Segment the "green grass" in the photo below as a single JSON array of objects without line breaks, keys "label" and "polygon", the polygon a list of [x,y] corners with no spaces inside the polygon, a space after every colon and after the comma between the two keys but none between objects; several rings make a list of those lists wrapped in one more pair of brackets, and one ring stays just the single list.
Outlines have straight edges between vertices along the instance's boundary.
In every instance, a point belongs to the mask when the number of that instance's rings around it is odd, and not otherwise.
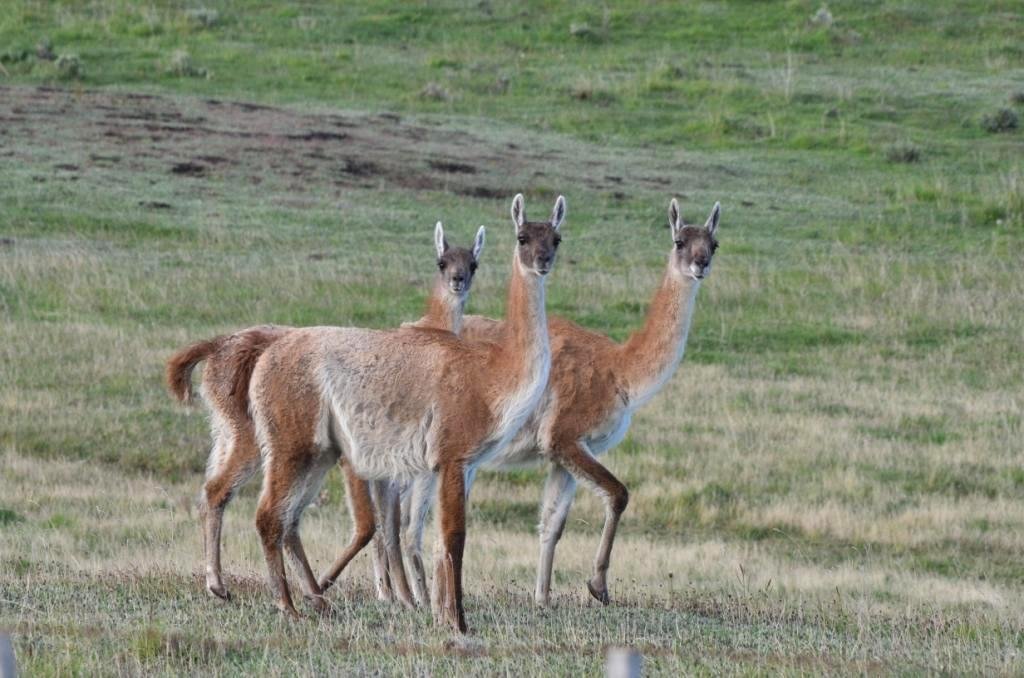
[{"label": "green grass", "polygon": [[[811,21],[821,3],[353,3],[140,3],[25,2],[0,13],[0,446],[0,627],[11,631],[26,674],[330,672],[594,673],[608,644],[638,645],[653,673],[1017,673],[1021,666],[1024,508],[1019,349],[1024,326],[1024,129],[986,130],[1003,108],[1024,116],[1023,20],[1018,2],[831,3],[832,25]],[[417,317],[432,269],[432,224],[442,218],[454,242],[466,243],[481,222],[489,236],[470,311],[500,317],[511,233],[507,203],[520,190],[536,218],[563,192],[569,205],[564,247],[549,286],[549,310],[622,340],[641,323],[670,244],[664,225],[668,199],[677,195],[688,221],[702,220],[715,200],[723,201],[721,247],[700,297],[684,366],[605,461],[632,491],[611,573],[612,608],[592,607],[582,587],[600,528],[601,503],[582,487],[556,561],[555,610],[530,607],[541,470],[482,476],[473,493],[467,585],[471,640],[454,642],[427,619],[371,602],[365,561],[333,596],[334,616],[289,626],[270,612],[251,522],[253,487],[229,513],[227,567],[237,600],[222,607],[200,595],[201,548],[190,503],[199,486],[209,438],[204,417],[175,408],[161,386],[163,360],[191,340],[258,323],[392,325]],[[345,538],[343,489],[335,476],[303,529],[320,569]],[[42,40],[61,62],[36,55]]]}]

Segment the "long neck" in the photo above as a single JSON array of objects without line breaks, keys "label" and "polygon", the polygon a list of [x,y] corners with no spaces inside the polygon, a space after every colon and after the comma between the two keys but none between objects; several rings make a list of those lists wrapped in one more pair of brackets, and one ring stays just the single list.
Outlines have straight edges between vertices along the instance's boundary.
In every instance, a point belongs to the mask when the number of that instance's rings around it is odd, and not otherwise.
[{"label": "long neck", "polygon": [[643,327],[632,335],[619,349],[620,353],[617,370],[628,387],[631,406],[638,407],[654,396],[672,375],[682,359],[691,323],[695,299],[700,285],[699,281],[680,274],[670,264],[653,298]]},{"label": "long neck", "polygon": [[421,327],[445,330],[457,334],[461,331],[465,302],[465,295],[455,295],[448,288],[443,280],[439,276],[426,303],[425,315],[414,325]]},{"label": "long neck", "polygon": [[520,408],[531,408],[546,385],[550,367],[550,350],[545,303],[545,278],[523,270],[517,256],[513,255],[512,275],[509,284],[506,311],[506,329],[500,344],[493,355],[501,364],[501,368],[492,370],[495,380],[492,391],[500,401],[512,396],[523,402],[514,404],[506,402],[505,406],[513,410]]}]

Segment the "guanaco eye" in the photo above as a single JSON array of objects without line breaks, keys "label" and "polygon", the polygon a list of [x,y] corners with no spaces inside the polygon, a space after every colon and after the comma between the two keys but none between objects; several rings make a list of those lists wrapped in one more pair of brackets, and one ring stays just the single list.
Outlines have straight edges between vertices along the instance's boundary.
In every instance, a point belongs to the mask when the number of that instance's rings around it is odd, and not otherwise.
[{"label": "guanaco eye", "polygon": [[527,240],[526,236],[522,235],[521,234],[518,238],[518,243],[521,245],[525,245],[527,241]]},{"label": "guanaco eye", "polygon": [[676,240],[675,243],[677,249],[683,249],[684,245],[684,242],[680,240]]},{"label": "guanaco eye", "polygon": [[438,261],[437,264],[439,270],[444,271],[446,267],[446,263],[443,261]]},{"label": "guanaco eye", "polygon": [[561,236],[555,236],[554,241],[554,246],[557,247],[560,245],[562,239]]},{"label": "guanaco eye", "polygon": [[478,263],[474,262],[470,264],[469,268],[471,273],[475,273],[478,267]]}]

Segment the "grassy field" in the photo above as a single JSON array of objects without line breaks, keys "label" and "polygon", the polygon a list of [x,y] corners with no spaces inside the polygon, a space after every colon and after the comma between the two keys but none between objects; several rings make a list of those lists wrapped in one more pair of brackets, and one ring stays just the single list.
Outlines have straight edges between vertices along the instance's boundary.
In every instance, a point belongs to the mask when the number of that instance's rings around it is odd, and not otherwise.
[{"label": "grassy field", "polygon": [[[0,14],[0,628],[11,632],[26,675],[210,673],[595,673],[610,644],[640,647],[650,673],[1024,673],[1024,442],[1020,345],[1024,330],[1024,6],[1019,2],[834,2],[685,3],[303,3],[284,9],[257,2],[187,3],[21,2]],[[721,249],[700,295],[684,366],[605,461],[632,491],[612,563],[608,609],[589,600],[584,586],[602,517],[600,502],[581,488],[556,560],[555,607],[541,611],[531,605],[541,471],[480,476],[472,500],[466,570],[471,636],[461,640],[433,627],[425,610],[411,614],[373,602],[366,555],[331,593],[332,615],[290,624],[273,612],[253,524],[255,486],[228,509],[225,562],[236,600],[222,605],[204,595],[195,508],[209,438],[203,412],[176,408],[161,384],[163,360],[185,342],[261,322],[390,326],[418,316],[433,268],[432,227],[438,218],[462,245],[485,223],[489,240],[470,310],[500,317],[513,234],[507,204],[520,190],[534,218],[564,192],[569,206],[562,256],[549,283],[549,310],[621,339],[640,324],[670,244],[664,215],[673,195],[693,222],[722,200]],[[302,526],[315,567],[324,567],[344,542],[349,526],[338,476]]]}]

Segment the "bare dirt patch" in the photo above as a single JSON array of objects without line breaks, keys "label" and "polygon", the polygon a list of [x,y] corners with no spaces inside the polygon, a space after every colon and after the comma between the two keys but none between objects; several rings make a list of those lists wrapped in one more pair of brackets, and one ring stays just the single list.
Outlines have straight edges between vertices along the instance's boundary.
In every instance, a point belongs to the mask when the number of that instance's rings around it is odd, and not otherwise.
[{"label": "bare dirt patch", "polygon": [[[195,183],[221,177],[253,184],[279,180],[297,192],[359,188],[443,191],[476,198],[499,199],[526,187],[557,163],[564,178],[610,195],[623,181],[615,172],[613,156],[579,159],[561,149],[537,148],[431,122],[419,122],[393,114],[314,113],[252,103],[101,91],[73,91],[49,87],[0,87],[0,114],[5,136],[32,142],[13,146],[12,158],[32,161],[46,150],[66,161],[56,168],[83,176],[110,170],[148,172]],[[636,179],[652,189],[666,181],[660,176]]]}]

